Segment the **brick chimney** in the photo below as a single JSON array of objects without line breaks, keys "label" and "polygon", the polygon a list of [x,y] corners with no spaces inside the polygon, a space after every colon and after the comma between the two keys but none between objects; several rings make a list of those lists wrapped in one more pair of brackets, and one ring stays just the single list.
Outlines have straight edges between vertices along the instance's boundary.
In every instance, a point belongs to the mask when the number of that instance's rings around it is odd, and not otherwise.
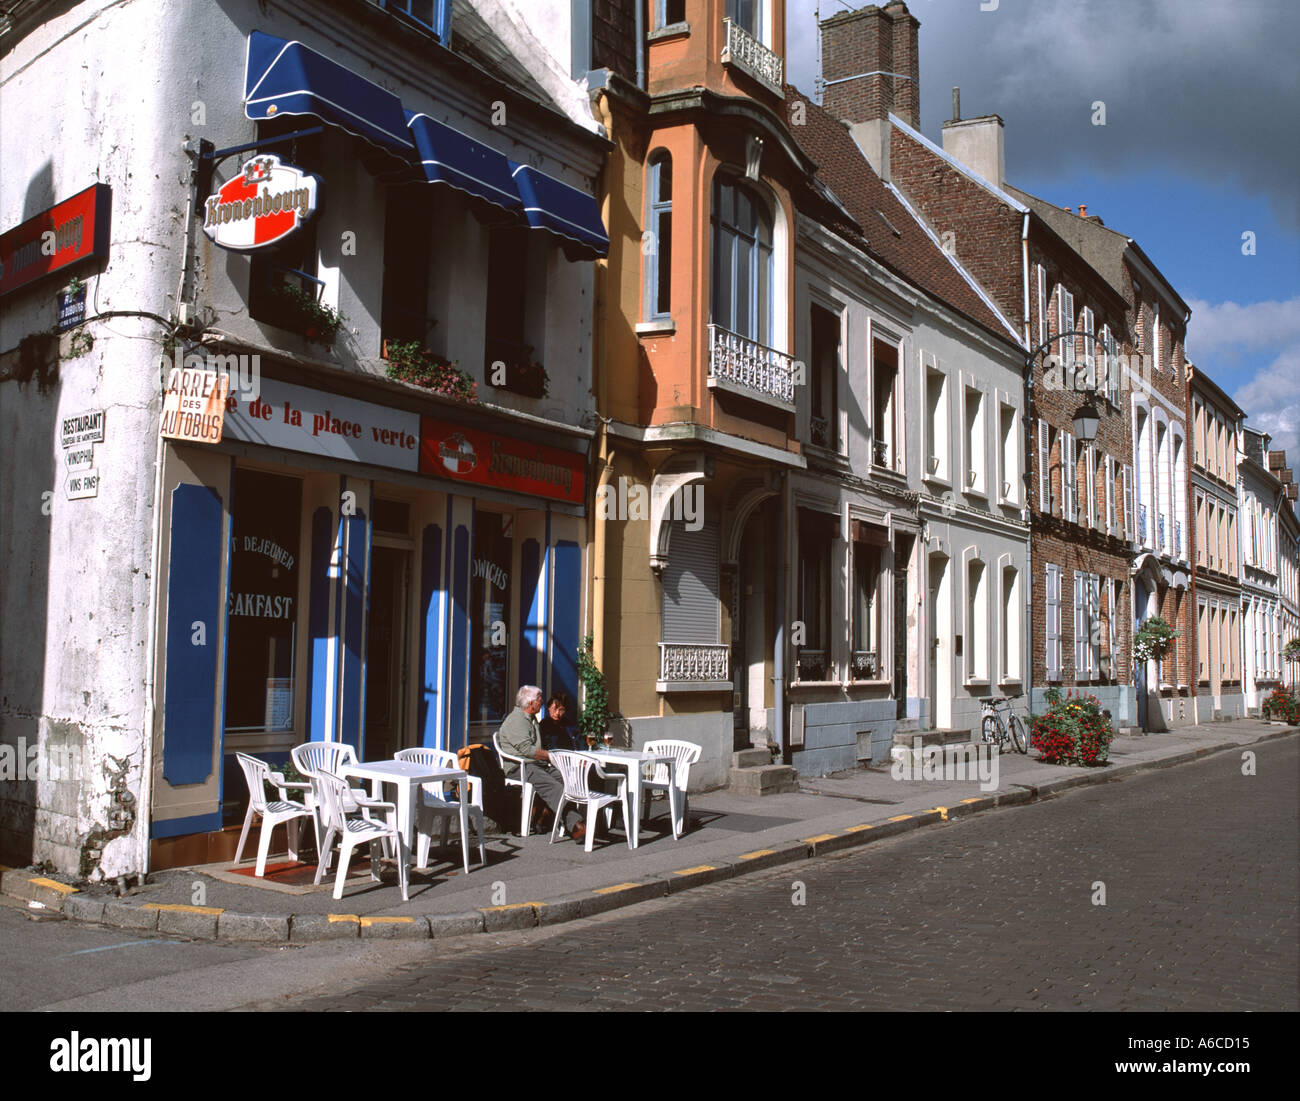
[{"label": "brick chimney", "polygon": [[901,0],[895,0],[883,7],[871,5],[855,11],[836,14],[821,22],[825,108],[836,117],[854,123],[884,119],[892,111],[911,126],[919,130],[919,74],[918,31],[920,24]]},{"label": "brick chimney", "polygon": [[883,7],[874,5],[832,16],[820,22],[825,109],[838,119],[848,122],[873,167],[883,179],[889,179],[887,118],[891,111],[916,130],[920,128],[918,31],[920,24],[901,0],[894,0]]}]

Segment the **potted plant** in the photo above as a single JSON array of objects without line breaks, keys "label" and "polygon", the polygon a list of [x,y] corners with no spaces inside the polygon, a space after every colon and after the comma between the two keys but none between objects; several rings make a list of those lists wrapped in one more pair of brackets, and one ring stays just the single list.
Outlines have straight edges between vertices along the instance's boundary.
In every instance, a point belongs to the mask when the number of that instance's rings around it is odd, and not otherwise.
[{"label": "potted plant", "polygon": [[549,377],[543,364],[534,358],[532,346],[525,346],[521,351],[507,358],[494,359],[488,366],[488,378],[494,387],[537,399],[548,395],[549,389]]},{"label": "potted plant", "polygon": [[582,708],[578,718],[578,737],[589,745],[597,745],[605,738],[613,716],[609,704],[609,696],[604,674],[596,663],[593,654],[594,636],[589,634],[583,640],[577,654],[579,679],[583,690]]},{"label": "potted plant", "polygon": [[301,287],[285,281],[270,292],[280,314],[276,321],[284,327],[300,333],[310,342],[328,346],[333,343],[345,319],[340,312],[319,301],[315,295]]},{"label": "potted plant", "polygon": [[1277,720],[1284,721],[1292,725],[1300,724],[1300,702],[1286,688],[1278,687],[1264,700],[1261,708],[1262,716],[1265,720]]},{"label": "potted plant", "polygon": [[1033,717],[1031,746],[1039,751],[1042,762],[1069,765],[1093,766],[1107,763],[1110,745],[1114,737],[1114,729],[1096,697],[1088,695],[1062,697],[1059,689],[1053,688],[1046,693],[1048,712]]},{"label": "potted plant", "polygon": [[1168,623],[1158,616],[1151,616],[1143,621],[1134,637],[1133,644],[1133,655],[1136,662],[1143,663],[1153,660],[1159,661],[1164,658],[1171,646],[1175,637],[1175,633]]},{"label": "potted plant", "polygon": [[389,340],[384,342],[384,356],[387,376],[392,379],[407,382],[460,401],[477,402],[476,382],[453,361],[423,349],[418,341],[402,342]]}]

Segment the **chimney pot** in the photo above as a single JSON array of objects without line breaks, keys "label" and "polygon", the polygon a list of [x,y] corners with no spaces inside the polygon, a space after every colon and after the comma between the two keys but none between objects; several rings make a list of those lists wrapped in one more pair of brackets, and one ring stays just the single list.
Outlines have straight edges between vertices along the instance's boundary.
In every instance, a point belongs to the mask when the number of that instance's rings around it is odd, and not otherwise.
[{"label": "chimney pot", "polygon": [[1087,217],[1087,208],[1085,204],[1079,204],[1079,217]]},{"label": "chimney pot", "polygon": [[952,90],[952,117],[953,121],[960,121],[961,117],[960,110],[960,87],[954,86]]}]

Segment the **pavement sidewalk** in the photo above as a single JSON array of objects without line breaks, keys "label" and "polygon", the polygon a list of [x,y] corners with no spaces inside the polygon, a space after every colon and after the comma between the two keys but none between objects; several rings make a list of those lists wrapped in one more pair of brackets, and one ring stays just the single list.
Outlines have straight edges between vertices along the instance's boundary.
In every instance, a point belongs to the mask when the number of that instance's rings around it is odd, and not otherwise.
[{"label": "pavement sidewalk", "polygon": [[1002,754],[997,761],[996,785],[972,780],[897,778],[888,764],[800,782],[799,792],[758,797],[713,791],[690,797],[691,828],[674,842],[664,801],[657,801],[637,850],[629,851],[617,819],[613,831],[599,834],[592,854],[568,839],[550,845],[548,836],[488,835],[486,867],[473,862],[468,876],[461,870],[459,840],[453,835],[451,849],[432,852],[430,873],[412,872],[408,902],[402,902],[392,867],[385,869],[382,884],[370,880],[367,863],[357,862],[340,901],[332,899],[332,875],[318,888],[273,885],[229,871],[230,865],[168,870],[150,875],[147,883],[121,899],[105,885],[77,888],[27,870],[6,870],[0,885],[4,893],[75,920],[192,938],[280,943],[356,937],[427,938],[548,925],[592,915],[708,883],[865,844],[960,815],[1028,802],[1072,787],[1105,781],[1296,733],[1295,728],[1251,719],[1207,724],[1159,734],[1115,737],[1107,766],[1089,769],[1042,764],[1036,755]]}]

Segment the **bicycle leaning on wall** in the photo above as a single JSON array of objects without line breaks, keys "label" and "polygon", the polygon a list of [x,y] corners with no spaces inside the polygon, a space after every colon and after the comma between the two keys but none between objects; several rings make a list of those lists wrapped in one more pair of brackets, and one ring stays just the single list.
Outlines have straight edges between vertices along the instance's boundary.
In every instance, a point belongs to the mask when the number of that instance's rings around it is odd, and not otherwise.
[{"label": "bicycle leaning on wall", "polygon": [[1001,751],[1005,751],[1008,741],[1022,754],[1027,754],[1029,746],[1028,734],[1020,717],[1012,712],[1010,699],[1006,697],[989,697],[981,699],[982,736],[985,743],[996,743]]}]

